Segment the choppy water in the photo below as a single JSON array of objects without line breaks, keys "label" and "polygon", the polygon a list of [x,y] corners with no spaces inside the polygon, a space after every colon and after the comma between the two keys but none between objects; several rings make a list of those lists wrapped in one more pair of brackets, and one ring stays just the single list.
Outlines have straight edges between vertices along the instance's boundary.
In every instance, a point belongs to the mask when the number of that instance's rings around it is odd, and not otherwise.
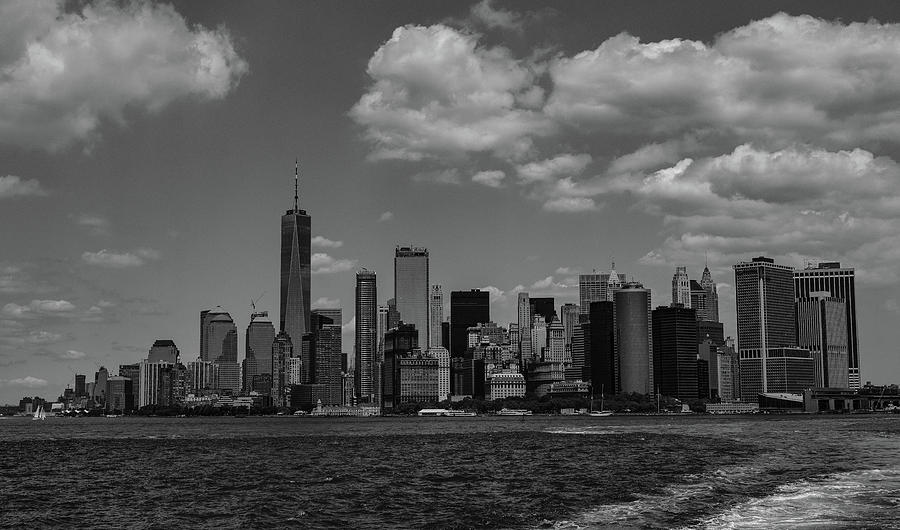
[{"label": "choppy water", "polygon": [[324,527],[386,528],[900,528],[900,416],[734,417],[612,417],[603,418],[557,417],[360,419],[264,418],[160,418],[7,419],[0,422],[0,526],[14,528],[67,527],[193,528]]}]

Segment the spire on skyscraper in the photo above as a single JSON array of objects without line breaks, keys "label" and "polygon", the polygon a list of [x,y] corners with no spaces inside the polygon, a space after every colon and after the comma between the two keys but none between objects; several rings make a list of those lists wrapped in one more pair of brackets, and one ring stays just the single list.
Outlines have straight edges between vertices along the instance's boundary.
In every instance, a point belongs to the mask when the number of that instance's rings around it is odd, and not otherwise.
[{"label": "spire on skyscraper", "polygon": [[299,163],[298,158],[295,158],[295,185],[294,208],[295,213],[299,211],[299,192],[298,194],[299,186]]}]

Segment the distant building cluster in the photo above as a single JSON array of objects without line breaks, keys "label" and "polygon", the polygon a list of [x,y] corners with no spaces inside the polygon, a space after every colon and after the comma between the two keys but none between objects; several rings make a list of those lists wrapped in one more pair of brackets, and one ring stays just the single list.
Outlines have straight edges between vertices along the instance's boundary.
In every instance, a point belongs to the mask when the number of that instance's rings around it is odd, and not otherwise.
[{"label": "distant building cluster", "polygon": [[447,400],[625,393],[655,394],[725,403],[755,402],[769,394],[798,394],[810,388],[860,388],[854,270],[831,262],[797,271],[762,256],[734,265],[738,343],[726,336],[720,319],[717,289],[707,266],[698,281],[690,279],[686,267],[677,266],[672,281],[671,304],[654,307],[651,290],[615,271],[579,275],[579,302],[557,305],[553,297],[517,292],[517,320],[504,326],[491,319],[490,292],[477,289],[449,291],[449,315],[445,318],[445,291],[431,282],[428,249],[414,246],[395,247],[392,298],[380,304],[376,272],[362,268],[355,274],[355,347],[351,355],[342,352],[342,308],[310,308],[311,218],[300,206],[296,186],[294,206],[281,217],[280,310],[277,328],[267,312],[253,309],[244,336],[245,358],[238,361],[238,329],[231,315],[220,306],[199,312],[200,352],[196,359],[185,363],[173,340],[156,340],[143,361],[120,365],[116,377],[101,367],[90,384],[80,374],[62,398],[67,408],[105,407],[108,411],[127,411],[149,406],[242,404],[316,410],[321,414],[354,415],[351,409],[389,413],[409,403],[434,403]]}]

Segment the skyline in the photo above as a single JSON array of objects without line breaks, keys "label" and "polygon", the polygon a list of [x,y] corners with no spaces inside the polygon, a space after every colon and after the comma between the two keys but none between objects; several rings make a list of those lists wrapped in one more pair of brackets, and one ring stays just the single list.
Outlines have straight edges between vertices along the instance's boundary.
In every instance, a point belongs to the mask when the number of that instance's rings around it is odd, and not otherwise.
[{"label": "skyline", "polygon": [[[555,297],[557,304],[578,302],[577,273],[607,272],[614,255],[620,272],[652,289],[655,305],[667,302],[676,265],[698,282],[707,251],[726,334],[736,337],[732,265],[762,254],[799,269],[806,260],[836,261],[857,269],[861,380],[880,384],[900,381],[892,324],[900,310],[895,263],[900,151],[890,133],[899,126],[891,112],[900,106],[890,91],[900,33],[898,8],[877,2],[856,6],[766,3],[729,9],[702,5],[710,20],[690,20],[692,2],[682,15],[663,4],[650,17],[616,5],[477,2],[447,6],[398,1],[389,12],[362,4],[348,21],[340,6],[278,5],[279,18],[233,2],[138,6],[89,5],[82,15],[96,23],[81,52],[117,42],[134,60],[134,72],[145,65],[140,45],[156,31],[174,30],[173,46],[193,45],[199,56],[183,58],[160,43],[169,67],[135,79],[138,86],[111,87],[121,65],[54,46],[80,23],[71,14],[55,19],[55,4],[4,4],[0,10],[30,10],[21,34],[0,28],[0,66],[16,68],[16,81],[0,80],[0,213],[4,253],[0,266],[0,403],[59,390],[77,373],[134,362],[158,339],[173,339],[187,360],[198,355],[197,312],[222,305],[244,335],[254,300],[275,319],[278,288],[277,216],[290,207],[290,160],[299,156],[303,205],[312,218],[312,306],[344,308],[343,350],[353,354],[354,271],[363,267],[378,273],[379,306],[389,298],[395,246],[422,246],[429,250],[431,284],[442,284],[445,293],[480,288],[491,291],[491,319],[504,326],[516,321],[516,293]],[[885,72],[857,96],[836,81],[853,82],[841,65],[861,42],[869,43],[870,61]],[[740,121],[689,96],[696,86],[672,85],[675,67],[694,73],[744,114]],[[39,46],[66,66],[91,66],[100,84],[36,70]],[[724,70],[718,83],[696,72],[723,67],[723,61],[754,61],[769,78],[749,79],[746,72]],[[766,59],[773,50],[753,36],[766,29],[783,38],[772,45],[793,50],[775,67]],[[810,61],[807,54],[826,38],[837,41],[835,55]],[[130,9],[149,23],[146,35],[130,35]],[[755,109],[783,111],[763,125],[746,117]],[[775,72],[796,74],[793,87],[772,83]],[[618,82],[650,87],[636,94],[615,91]],[[43,101],[30,100],[24,90],[50,86]],[[823,77],[836,92],[827,97],[813,88]],[[659,123],[641,107],[655,108],[669,119]],[[598,16],[596,28],[570,24]],[[755,91],[753,81],[770,84],[771,92]],[[668,87],[665,94],[650,89],[657,81]],[[302,31],[282,31],[296,21]],[[79,102],[85,116],[72,115]]]}]

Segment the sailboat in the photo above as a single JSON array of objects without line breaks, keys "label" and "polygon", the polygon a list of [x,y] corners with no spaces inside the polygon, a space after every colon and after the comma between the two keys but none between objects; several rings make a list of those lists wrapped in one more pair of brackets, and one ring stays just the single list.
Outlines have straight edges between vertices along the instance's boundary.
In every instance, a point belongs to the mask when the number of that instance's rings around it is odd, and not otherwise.
[{"label": "sailboat", "polygon": [[611,416],[614,412],[609,410],[604,410],[603,406],[604,398],[603,386],[601,384],[601,406],[599,411],[593,411],[593,394],[591,400],[591,410],[588,416],[599,417]]},{"label": "sailboat", "polygon": [[46,418],[46,413],[44,409],[42,404],[34,413],[33,418],[33,420],[45,420]]}]

